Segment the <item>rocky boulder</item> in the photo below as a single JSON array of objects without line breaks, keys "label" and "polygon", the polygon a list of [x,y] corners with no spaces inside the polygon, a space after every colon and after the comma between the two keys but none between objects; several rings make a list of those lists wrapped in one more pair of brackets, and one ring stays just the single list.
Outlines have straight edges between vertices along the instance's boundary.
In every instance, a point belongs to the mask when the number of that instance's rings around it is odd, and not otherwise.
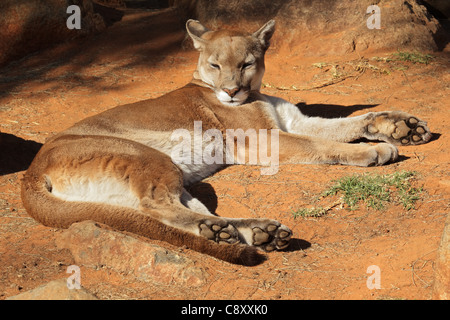
[{"label": "rocky boulder", "polygon": [[446,300],[450,300],[450,214],[449,214],[446,221],[440,244],[438,251],[438,257],[436,262],[435,273],[434,289],[433,298],[437,299]]},{"label": "rocky boulder", "polygon": [[43,285],[31,290],[25,292],[18,295],[7,298],[7,300],[97,300],[97,298],[82,287],[78,289],[69,289],[67,285],[67,279],[58,279]]},{"label": "rocky boulder", "polygon": [[[20,1],[12,0],[2,0],[0,3],[0,66],[31,53],[48,47],[56,43],[81,37],[105,29],[105,24],[102,17],[94,11],[92,0],[24,0]],[[66,23],[71,14],[67,12],[68,5],[79,5],[81,13],[81,29],[69,29]]]},{"label": "rocky boulder", "polygon": [[110,268],[123,274],[132,276],[141,281],[150,281],[155,283],[197,286],[204,284],[206,280],[206,272],[184,253],[170,250],[142,239],[113,230],[103,225],[90,221],[86,221],[74,224],[61,235],[57,242],[58,247],[62,249],[69,249],[77,265],[94,268]]},{"label": "rocky boulder", "polygon": [[359,1],[345,0],[336,1],[320,0],[313,1],[307,0],[250,0],[246,1],[232,0],[179,0],[175,2],[184,18],[196,18],[210,28],[228,27],[229,28],[254,30],[268,20],[274,18],[277,22],[277,30],[273,39],[274,46],[279,47],[284,45],[298,49],[305,48],[298,54],[317,56],[329,54],[340,54],[366,50],[404,49],[428,51],[442,50],[448,42],[448,34],[435,17],[428,12],[426,7],[416,0],[380,0],[376,1],[366,0]]}]

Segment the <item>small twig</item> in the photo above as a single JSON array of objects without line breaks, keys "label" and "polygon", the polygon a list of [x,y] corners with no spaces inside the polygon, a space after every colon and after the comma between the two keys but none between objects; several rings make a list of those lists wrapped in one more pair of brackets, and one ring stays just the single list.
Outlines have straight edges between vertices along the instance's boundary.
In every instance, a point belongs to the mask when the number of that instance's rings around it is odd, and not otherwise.
[{"label": "small twig", "polygon": [[328,86],[339,83],[349,78],[353,77],[357,77],[357,75],[345,75],[347,76],[342,76],[340,77],[315,86],[310,87],[298,88],[294,86],[288,87],[279,86],[275,86],[270,84],[265,84],[266,89],[267,88],[271,88],[276,89],[282,91],[305,91],[322,88]]},{"label": "small twig", "polygon": [[401,70],[405,77],[408,84],[412,90],[414,90],[410,82],[409,81],[409,80],[405,72],[403,71],[405,70]]},{"label": "small twig", "polygon": [[[435,251],[437,251],[437,249],[434,249],[429,252],[425,254],[418,258],[413,262],[411,268],[412,266],[411,272],[412,270],[412,279],[414,286],[417,286],[415,282],[414,275],[421,281],[425,284],[426,287],[428,287],[432,284],[430,284],[425,281],[419,276],[416,273],[414,268],[416,263],[420,260],[425,256]],[[428,259],[422,266],[422,268],[428,263]]]}]

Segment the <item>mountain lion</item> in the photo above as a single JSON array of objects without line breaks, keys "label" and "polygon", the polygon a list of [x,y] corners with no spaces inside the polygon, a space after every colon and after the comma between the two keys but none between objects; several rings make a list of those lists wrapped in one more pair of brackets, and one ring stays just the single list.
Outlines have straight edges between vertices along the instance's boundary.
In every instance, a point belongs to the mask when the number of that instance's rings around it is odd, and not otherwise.
[{"label": "mountain lion", "polygon": [[[218,157],[223,159],[231,147],[234,163],[249,164],[248,158],[256,154],[258,165],[266,165],[257,151],[264,146],[245,146],[243,151],[237,148],[243,132],[252,132],[261,138],[261,131],[266,134],[271,148],[276,146],[277,160],[280,164],[295,163],[319,163],[363,166],[382,165],[397,158],[398,152],[394,145],[415,145],[428,142],[432,135],[424,122],[404,112],[374,112],[349,118],[329,119],[304,116],[296,106],[281,99],[259,93],[265,68],[264,56],[274,31],[275,22],[271,20],[254,33],[250,34],[227,30],[211,31],[197,21],[189,20],[185,26],[199,54],[198,66],[191,82],[184,87],[157,98],[116,107],[81,121],[50,139],[40,150],[24,176],[22,187],[23,204],[30,215],[46,226],[66,228],[75,222],[91,220],[125,231],[187,247],[233,263],[252,265],[261,255],[257,249],[268,251],[286,249],[293,234],[289,228],[272,219],[244,219],[220,217],[213,214],[199,201],[189,194],[186,187],[211,175],[226,166],[229,162],[194,161],[174,162],[171,156],[180,139],[174,139],[173,134],[178,128],[194,135],[195,122],[200,122],[203,134],[213,129],[222,134],[222,139],[210,140]],[[375,145],[348,143],[359,138],[386,141]],[[216,147],[226,142],[227,152],[217,153]],[[230,140],[230,128],[236,133]],[[241,141],[251,140],[246,134]]]}]

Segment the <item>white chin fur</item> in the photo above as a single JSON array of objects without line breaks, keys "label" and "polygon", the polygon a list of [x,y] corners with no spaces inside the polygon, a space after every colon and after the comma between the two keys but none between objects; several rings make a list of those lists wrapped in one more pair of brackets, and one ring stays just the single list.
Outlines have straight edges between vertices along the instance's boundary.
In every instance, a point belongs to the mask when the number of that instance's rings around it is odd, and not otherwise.
[{"label": "white chin fur", "polygon": [[221,103],[225,105],[232,106],[236,106],[240,105],[244,103],[248,97],[248,93],[247,93],[242,90],[240,91],[232,98],[225,92],[221,90],[217,91],[216,92],[216,96]]},{"label": "white chin fur", "polygon": [[234,101],[234,100],[232,101],[219,101],[223,104],[229,106],[238,106],[242,104],[243,102],[241,101],[237,102],[239,101]]}]

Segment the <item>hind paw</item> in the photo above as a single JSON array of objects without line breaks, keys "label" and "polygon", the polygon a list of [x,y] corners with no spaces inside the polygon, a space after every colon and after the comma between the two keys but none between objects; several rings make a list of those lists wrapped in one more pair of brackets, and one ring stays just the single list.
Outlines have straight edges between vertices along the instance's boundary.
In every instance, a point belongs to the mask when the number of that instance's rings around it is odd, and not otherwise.
[{"label": "hind paw", "polygon": [[205,219],[200,222],[199,227],[199,234],[204,237],[210,240],[217,242],[232,244],[239,242],[239,237],[238,233],[236,229],[233,225],[227,223],[227,222],[220,220],[215,220]]},{"label": "hind paw", "polygon": [[276,221],[272,221],[264,225],[256,226],[252,228],[253,235],[252,236],[252,245],[261,248],[262,250],[270,252],[270,251],[279,250],[285,249],[289,244],[292,234],[291,230],[287,227],[276,222]]}]

